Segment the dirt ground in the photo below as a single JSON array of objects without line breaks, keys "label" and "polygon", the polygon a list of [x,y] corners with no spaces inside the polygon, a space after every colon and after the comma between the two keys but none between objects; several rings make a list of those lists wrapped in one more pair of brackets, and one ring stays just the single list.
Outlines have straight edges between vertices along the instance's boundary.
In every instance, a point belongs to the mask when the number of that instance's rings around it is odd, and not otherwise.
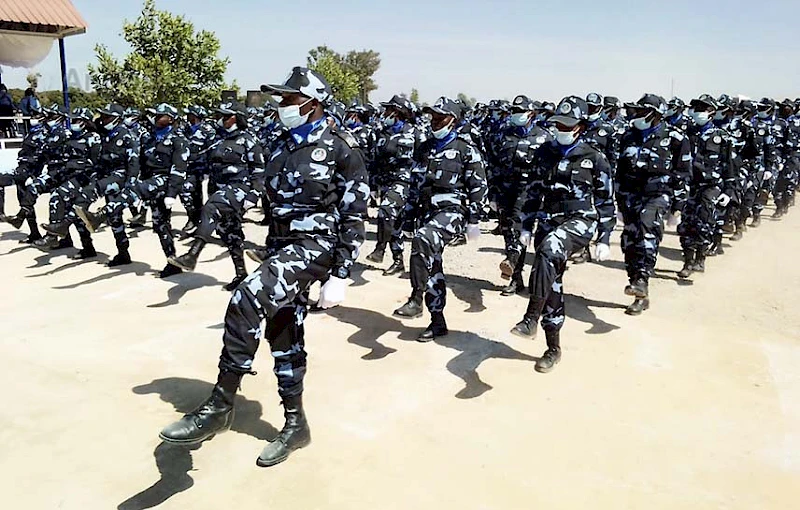
[{"label": "dirt ground", "polygon": [[[779,222],[767,219],[738,243],[728,242],[726,255],[709,260],[707,272],[680,286],[674,273],[681,267],[677,236],[668,232],[651,287],[652,309],[638,318],[624,316],[626,280],[615,234],[612,261],[571,267],[565,277],[568,319],[562,334],[563,360],[553,372],[544,376],[532,370],[544,340],[525,341],[508,334],[525,309],[524,297],[500,297],[501,238],[486,234],[475,244],[446,250],[445,259],[451,293],[446,313],[452,334],[427,345],[413,341],[428,319],[401,322],[390,314],[409,295],[409,280],[383,276],[369,265],[358,265],[345,305],[307,320],[309,363],[305,399],[314,442],[279,466],[264,470],[254,464],[259,451],[283,423],[268,349],[262,349],[256,362],[257,377],[245,377],[233,429],[191,450],[159,443],[158,430],[206,398],[215,379],[227,295],[220,287],[232,277],[232,265],[221,246],[209,245],[196,272],[161,281],[152,275],[166,263],[153,233],[146,229],[131,240],[135,264],[115,271],[102,265],[115,250],[109,229],[95,235],[99,261],[69,261],[74,249],[49,254],[17,243],[22,234],[0,224],[0,274],[5,296],[0,307],[3,407],[0,417],[0,507],[8,509],[278,508],[315,509],[678,509],[796,509],[800,474],[800,273],[800,211]],[[249,222],[247,238],[260,243],[265,230]],[[373,225],[361,260],[375,242]],[[12,196],[6,209],[17,210]]]}]

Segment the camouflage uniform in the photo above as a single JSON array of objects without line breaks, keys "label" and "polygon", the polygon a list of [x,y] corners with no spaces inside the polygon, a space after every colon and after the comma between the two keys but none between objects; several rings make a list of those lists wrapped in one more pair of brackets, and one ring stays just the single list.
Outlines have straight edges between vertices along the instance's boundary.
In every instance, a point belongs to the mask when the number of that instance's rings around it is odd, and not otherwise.
[{"label": "camouflage uniform", "polygon": [[539,220],[534,239],[536,252],[529,284],[531,291],[529,309],[540,311],[542,329],[550,336],[561,329],[565,320],[564,305],[563,278],[569,256],[582,250],[589,245],[594,234],[599,231],[600,242],[608,245],[615,219],[611,169],[605,156],[590,144],[580,141],[570,147],[564,147],[554,143],[545,144],[536,153],[538,171],[544,180],[531,183],[525,191],[525,203],[523,207],[522,230],[531,231],[537,219]]},{"label": "camouflage uniform", "polygon": [[784,151],[784,171],[779,182],[776,185],[774,196],[776,205],[785,213],[790,205],[793,201],[797,185],[800,178],[800,116],[795,115],[786,120],[786,133],[783,145]]},{"label": "camouflage uniform", "polygon": [[683,210],[691,161],[689,141],[684,133],[663,122],[646,132],[635,129],[629,130],[621,139],[616,179],[618,190],[616,195],[624,225],[620,241],[628,277],[631,283],[641,279],[647,282],[652,275],[656,264],[659,246],[663,237],[665,217],[670,213]]},{"label": "camouflage uniform", "polygon": [[[32,179],[40,175],[46,162],[43,156],[43,150],[48,134],[48,129],[41,124],[31,128],[24,138],[18,154],[18,167],[14,172],[0,174],[0,216],[4,216],[5,187],[16,184],[18,200],[21,200],[24,189],[24,183],[28,178]],[[28,222],[31,227],[32,238],[38,237],[38,227],[34,216],[31,223],[30,217]]]},{"label": "camouflage uniform", "polygon": [[[767,202],[779,170],[780,159],[777,144],[776,128],[773,118],[756,120],[753,127],[754,139],[753,171],[751,175],[752,185],[750,196],[752,203],[753,222],[760,221],[760,216]],[[766,179],[766,172],[772,173],[771,179]]]},{"label": "camouflage uniform", "polygon": [[476,148],[461,138],[454,131],[442,140],[430,140],[433,144],[427,158],[427,177],[421,191],[421,205],[425,214],[422,225],[417,231],[412,242],[411,269],[412,300],[421,304],[424,295],[425,304],[431,314],[442,314],[446,303],[446,284],[442,263],[442,256],[445,246],[456,236],[464,232],[467,224],[477,224],[480,218],[481,206],[487,193],[484,161]]},{"label": "camouflage uniform", "polygon": [[[221,370],[242,374],[250,372],[262,334],[266,334],[275,360],[274,371],[278,379],[279,394],[283,397],[302,394],[305,363],[303,320],[306,314],[307,292],[312,283],[325,277],[332,268],[350,269],[355,260],[364,238],[364,219],[369,191],[367,174],[356,141],[350,137],[348,142],[329,127],[324,118],[313,124],[306,124],[280,140],[266,167],[266,188],[272,208],[272,221],[267,242],[268,257],[233,293],[225,318],[224,346],[219,365]],[[298,131],[310,129],[304,137]],[[266,330],[260,325],[266,320]]]},{"label": "camouflage uniform", "polygon": [[164,197],[177,198],[185,179],[189,150],[186,139],[171,127],[143,138],[144,143],[141,147],[140,156],[140,175],[117,196],[103,208],[113,231],[119,248],[127,250],[129,243],[122,220],[122,212],[126,207],[139,206],[144,202],[151,208],[153,215],[153,229],[159,238],[162,249],[167,257],[175,255],[175,248],[170,225],[171,212],[164,204]]},{"label": "camouflage uniform", "polygon": [[[209,149],[216,139],[216,129],[207,122],[201,122],[187,128],[185,134],[190,151],[187,166],[187,175],[180,193],[180,199],[187,213],[188,221],[195,225],[199,225],[201,212],[203,205],[203,195],[202,184],[208,169],[207,159]],[[209,180],[209,195],[211,195],[212,181]]]}]

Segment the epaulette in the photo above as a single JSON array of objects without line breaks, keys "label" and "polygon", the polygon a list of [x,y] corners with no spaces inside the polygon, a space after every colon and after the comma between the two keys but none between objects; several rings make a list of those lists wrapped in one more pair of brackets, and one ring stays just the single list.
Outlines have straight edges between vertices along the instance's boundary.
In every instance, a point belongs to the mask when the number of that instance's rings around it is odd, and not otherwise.
[{"label": "epaulette", "polygon": [[332,133],[341,139],[352,149],[356,149],[361,148],[357,140],[349,131],[337,129],[334,129]]}]

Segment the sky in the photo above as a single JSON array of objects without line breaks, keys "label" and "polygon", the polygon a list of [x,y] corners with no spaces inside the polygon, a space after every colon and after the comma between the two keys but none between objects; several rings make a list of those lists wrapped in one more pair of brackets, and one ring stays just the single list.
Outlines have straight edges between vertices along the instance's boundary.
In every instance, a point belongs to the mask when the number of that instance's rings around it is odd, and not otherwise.
[{"label": "sky", "polygon": [[[564,95],[596,92],[635,101],[644,91],[691,98],[703,93],[783,98],[800,96],[800,29],[800,3],[796,0],[616,0],[594,1],[476,0],[328,1],[276,2],[260,0],[157,0],[157,7],[188,17],[198,29],[214,30],[221,42],[221,55],[231,58],[226,79],[236,79],[243,91],[283,80],[294,65],[303,65],[309,49],[324,44],[343,54],[352,49],[372,49],[379,52],[383,63],[375,78],[380,88],[370,96],[372,101],[388,100],[392,94],[418,89],[422,100],[432,102],[440,95],[455,96],[459,91],[483,101],[495,98],[510,99],[523,92],[535,99],[558,101]],[[86,65],[94,60],[94,46],[102,42],[118,57],[130,51],[120,35],[123,19],[134,20],[142,8],[139,0],[71,0],[89,24],[87,34],[66,38],[67,64],[84,88],[87,84]],[[39,90],[60,88],[58,53],[56,45],[51,53],[35,70],[42,74]],[[25,87],[27,70],[3,68],[3,81],[10,86]]]}]

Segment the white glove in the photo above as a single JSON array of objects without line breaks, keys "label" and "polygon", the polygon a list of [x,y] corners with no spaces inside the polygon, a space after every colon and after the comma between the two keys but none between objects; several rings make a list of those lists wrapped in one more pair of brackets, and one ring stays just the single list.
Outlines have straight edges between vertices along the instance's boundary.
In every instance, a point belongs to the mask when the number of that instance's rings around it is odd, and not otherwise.
[{"label": "white glove", "polygon": [[717,202],[720,206],[725,207],[730,203],[731,199],[728,195],[722,193],[718,198]]},{"label": "white glove", "polygon": [[524,230],[522,230],[520,234],[519,240],[521,244],[525,246],[526,248],[530,247],[531,241],[531,232]]},{"label": "white glove", "polygon": [[28,187],[29,186],[33,183],[33,178],[29,177],[29,179],[28,177],[24,183],[24,186]]},{"label": "white glove", "polygon": [[498,207],[496,202],[495,201],[491,201],[490,203],[489,201],[489,209],[494,212],[496,212],[498,211]]},{"label": "white glove", "polygon": [[466,229],[466,236],[469,241],[476,241],[480,237],[481,233],[480,228],[478,224],[469,224]]},{"label": "white glove", "polygon": [[342,303],[345,298],[345,290],[347,286],[347,280],[332,276],[331,276],[325,284],[321,288],[318,304],[319,307],[324,309],[333,307]]},{"label": "white glove", "polygon": [[611,253],[609,244],[600,243],[595,246],[594,255],[594,259],[600,262],[605,261],[609,259]]},{"label": "white glove", "polygon": [[251,209],[257,205],[256,203],[249,200],[244,200],[243,205],[243,210],[246,211],[250,210]]},{"label": "white glove", "polygon": [[773,173],[769,171],[765,171],[764,174],[764,181],[769,181],[772,177]]},{"label": "white glove", "polygon": [[170,197],[165,197],[164,200],[164,204],[167,209],[171,210],[174,205],[177,202],[176,198]]},{"label": "white glove", "polygon": [[680,212],[676,212],[669,215],[667,221],[667,225],[671,227],[676,227],[680,224],[681,220],[681,214]]}]

